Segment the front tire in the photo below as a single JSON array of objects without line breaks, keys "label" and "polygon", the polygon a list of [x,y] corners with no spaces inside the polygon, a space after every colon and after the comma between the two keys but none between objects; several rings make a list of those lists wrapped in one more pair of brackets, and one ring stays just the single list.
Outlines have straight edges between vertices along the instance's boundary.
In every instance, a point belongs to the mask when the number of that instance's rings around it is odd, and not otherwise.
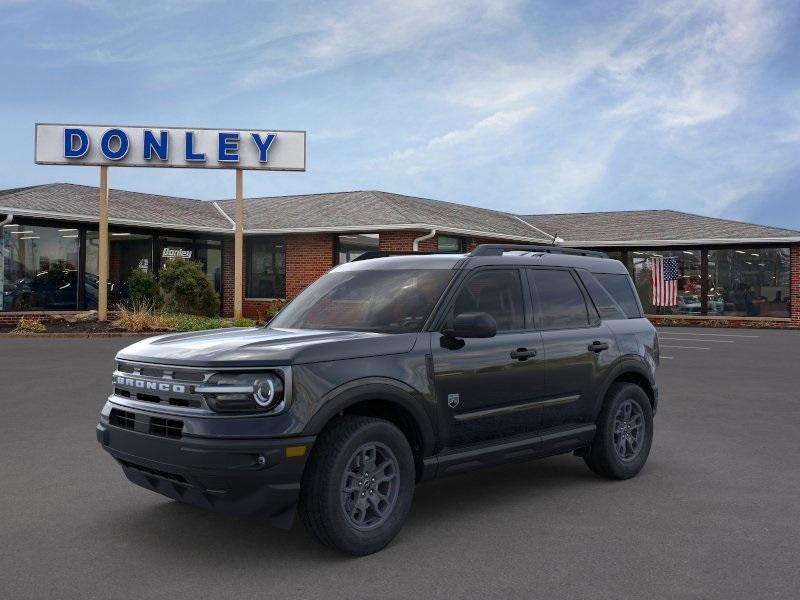
[{"label": "front tire", "polygon": [[299,512],[302,520],[309,531],[323,544],[356,556],[371,554],[385,547],[397,534],[405,521],[412,502],[415,480],[415,469],[412,451],[403,433],[389,421],[363,416],[345,416],[338,419],[321,434],[317,441],[302,479]]},{"label": "front tire", "polygon": [[622,480],[634,477],[643,467],[648,457],[653,437],[653,415],[649,397],[641,387],[630,383],[616,383],[611,386],[597,421],[597,429],[595,437],[584,460],[591,470],[597,474],[608,478]]}]

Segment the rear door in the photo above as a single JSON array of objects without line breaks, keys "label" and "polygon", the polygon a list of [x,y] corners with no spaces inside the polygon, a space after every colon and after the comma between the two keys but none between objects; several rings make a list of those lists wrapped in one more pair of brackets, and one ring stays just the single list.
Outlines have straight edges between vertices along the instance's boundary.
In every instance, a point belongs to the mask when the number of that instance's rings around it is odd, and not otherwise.
[{"label": "rear door", "polygon": [[434,382],[443,422],[447,431],[445,445],[453,447],[519,434],[532,433],[540,427],[539,415],[534,404],[544,393],[544,373],[541,336],[533,327],[531,307],[524,275],[519,268],[490,267],[476,270],[468,275],[455,291],[447,306],[444,321],[445,327],[457,315],[464,312],[487,312],[497,321],[497,335],[491,338],[455,340],[434,332],[431,339]]},{"label": "rear door", "polygon": [[616,341],[610,329],[602,322],[582,285],[573,271],[569,269],[528,268],[526,272],[533,292],[535,313],[538,327],[541,331],[544,352],[546,405],[541,409],[542,429],[551,429],[591,422],[594,417],[596,394],[617,352]]}]

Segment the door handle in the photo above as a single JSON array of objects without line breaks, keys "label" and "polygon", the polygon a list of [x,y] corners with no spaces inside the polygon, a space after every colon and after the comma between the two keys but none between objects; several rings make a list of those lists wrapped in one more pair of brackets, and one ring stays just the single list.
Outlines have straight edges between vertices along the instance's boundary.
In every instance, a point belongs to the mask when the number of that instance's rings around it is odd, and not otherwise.
[{"label": "door handle", "polygon": [[590,343],[588,347],[589,350],[598,353],[609,348],[609,344],[604,342],[596,341]]},{"label": "door handle", "polygon": [[510,352],[510,358],[515,359],[522,361],[526,360],[531,357],[535,357],[537,353],[536,349],[518,348],[517,350]]}]

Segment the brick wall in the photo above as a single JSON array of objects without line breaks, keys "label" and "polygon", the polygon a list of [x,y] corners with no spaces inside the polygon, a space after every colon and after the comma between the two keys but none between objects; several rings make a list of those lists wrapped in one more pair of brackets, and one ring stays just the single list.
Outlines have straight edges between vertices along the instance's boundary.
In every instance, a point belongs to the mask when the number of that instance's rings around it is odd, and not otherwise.
[{"label": "brick wall", "polygon": [[[379,241],[381,250],[394,251],[411,251],[413,248],[413,240],[430,232],[422,230],[423,231],[388,231],[380,232],[380,236]],[[478,245],[484,243],[516,243],[512,241],[497,239],[470,237],[466,237],[466,243],[467,251],[471,251]],[[419,251],[424,252],[435,252],[438,248],[438,235],[433,238],[420,242],[419,247]]]},{"label": "brick wall", "polygon": [[[243,315],[261,321],[267,319],[289,299],[294,297],[333,266],[335,234],[299,234],[286,236],[286,299],[249,299],[245,297],[243,301]],[[234,279],[233,240],[230,239],[230,261],[226,255],[223,291],[225,298],[223,305],[223,316],[233,316]]]},{"label": "brick wall", "polygon": [[335,237],[333,234],[300,234],[286,236],[286,298],[292,298],[327,271],[332,268]]},{"label": "brick wall", "polygon": [[[413,248],[413,240],[429,233],[429,231],[420,230],[422,231],[383,231],[379,233],[379,246],[380,250],[393,251],[411,251]],[[438,245],[437,236],[429,240],[421,241],[419,247],[419,251],[426,252],[436,251]]]},{"label": "brick wall", "polygon": [[221,308],[221,314],[225,317],[232,317],[234,305],[234,285],[235,266],[234,255],[235,247],[233,236],[224,238],[223,243],[222,289]]},{"label": "brick wall", "polygon": [[800,326],[800,244],[796,244],[790,247],[790,296],[791,318],[794,325]]}]

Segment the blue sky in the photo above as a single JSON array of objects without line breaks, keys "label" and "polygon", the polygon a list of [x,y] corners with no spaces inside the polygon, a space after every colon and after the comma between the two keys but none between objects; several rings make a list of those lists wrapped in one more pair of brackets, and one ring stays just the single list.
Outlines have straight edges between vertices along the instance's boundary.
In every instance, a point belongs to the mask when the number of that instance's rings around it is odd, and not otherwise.
[{"label": "blue sky", "polygon": [[[33,165],[33,125],[34,121],[308,130],[308,171],[304,173],[245,173],[247,196],[380,189],[523,213],[668,208],[800,229],[800,4],[789,1],[534,2],[461,0],[369,2],[205,2],[200,0],[35,2],[0,0],[0,126],[0,188],[59,181],[97,184],[97,169]],[[232,196],[234,174],[217,171],[118,168],[109,172],[112,187],[212,199]]]}]

